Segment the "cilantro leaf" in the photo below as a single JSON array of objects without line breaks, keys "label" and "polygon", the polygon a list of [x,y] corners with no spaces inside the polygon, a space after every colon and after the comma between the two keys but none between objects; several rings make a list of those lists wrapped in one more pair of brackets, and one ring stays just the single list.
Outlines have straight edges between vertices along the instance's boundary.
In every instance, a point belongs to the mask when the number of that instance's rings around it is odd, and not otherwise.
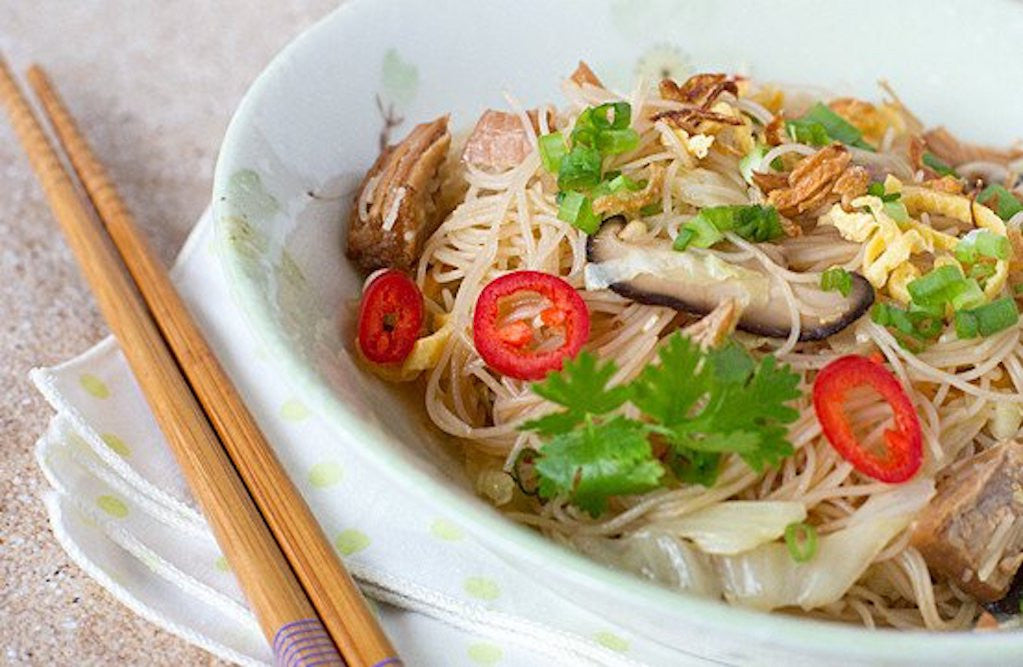
[{"label": "cilantro leaf", "polygon": [[599,425],[589,420],[580,428],[556,435],[543,446],[540,457],[535,461],[535,469],[539,477],[539,494],[547,499],[562,495],[569,497],[574,504],[595,517],[606,510],[608,498],[612,496],[642,493],[656,488],[665,468],[654,459],[645,426],[637,421],[619,416]]},{"label": "cilantro leaf", "polygon": [[686,420],[694,404],[706,391],[710,369],[707,365],[700,363],[703,356],[698,345],[685,336],[675,334],[659,352],[659,364],[648,364],[632,384],[632,402],[644,413],[665,426],[671,427]]},{"label": "cilantro leaf", "polygon": [[681,481],[691,484],[698,484],[708,487],[712,486],[717,476],[721,458],[721,454],[689,451],[684,454],[674,451],[669,451],[665,461],[670,469]]},{"label": "cilantro leaf", "polygon": [[744,350],[734,343],[705,354],[689,339],[676,334],[660,352],[660,365],[649,365],[634,383],[633,403],[646,414],[658,420],[670,444],[683,456],[690,452],[736,452],[749,465],[758,471],[792,453],[784,424],[794,422],[799,413],[785,403],[800,396],[798,388],[799,376],[786,366],[778,367],[773,356],[767,356],[756,366]]},{"label": "cilantro leaf", "polygon": [[600,365],[594,355],[584,351],[574,359],[566,360],[561,371],[549,374],[545,380],[533,384],[533,391],[542,397],[568,409],[524,423],[521,428],[525,430],[535,430],[545,435],[565,433],[586,419],[587,415],[603,415],[619,407],[630,398],[630,388],[626,386],[606,387],[609,381],[617,371],[617,367],[611,360]]},{"label": "cilantro leaf", "polygon": [[[600,363],[592,354],[583,353],[532,387],[537,394],[566,408],[522,425],[547,437],[534,463],[541,498],[565,497],[595,517],[605,510],[611,496],[642,493],[658,486],[667,466],[678,480],[711,486],[716,478],[723,454],[735,453],[757,472],[792,453],[785,425],[797,420],[798,412],[786,404],[799,396],[799,376],[767,354],[758,364],[741,345],[733,341],[708,352],[679,332],[665,340],[656,362],[647,365],[629,385],[607,387],[618,368],[611,362]],[[642,419],[608,415],[628,402],[642,413]],[[651,439],[666,447],[655,459]]]}]

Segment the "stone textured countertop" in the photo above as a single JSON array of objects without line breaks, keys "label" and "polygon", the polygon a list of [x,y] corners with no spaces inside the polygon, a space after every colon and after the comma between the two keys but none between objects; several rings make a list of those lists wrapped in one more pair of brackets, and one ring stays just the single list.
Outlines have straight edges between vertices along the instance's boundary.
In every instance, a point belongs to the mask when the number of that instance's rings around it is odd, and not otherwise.
[{"label": "stone textured countertop", "polygon": [[[15,72],[22,74],[33,60],[46,67],[141,223],[165,260],[170,261],[208,202],[215,159],[224,130],[243,92],[273,54],[297,33],[336,6],[339,0],[286,0],[282,2],[179,0],[94,0],[89,2],[6,0],[0,3],[0,49]],[[40,494],[47,486],[34,462],[33,447],[52,413],[26,377],[32,366],[50,365],[80,353],[108,334],[4,116],[0,121],[0,513],[0,664],[61,665],[199,665],[219,662],[130,612],[73,565],[50,533]]]}]

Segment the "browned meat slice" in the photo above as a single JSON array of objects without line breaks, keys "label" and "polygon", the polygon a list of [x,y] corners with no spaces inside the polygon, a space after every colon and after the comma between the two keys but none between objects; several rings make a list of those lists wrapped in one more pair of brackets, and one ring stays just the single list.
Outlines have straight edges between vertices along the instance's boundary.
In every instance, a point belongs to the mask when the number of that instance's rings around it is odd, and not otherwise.
[{"label": "browned meat slice", "polygon": [[913,533],[912,544],[920,551],[932,572],[945,577],[982,602],[996,601],[1005,595],[1023,558],[1023,443],[1007,442],[993,447],[963,462],[946,478],[939,482],[937,495],[924,510]]},{"label": "browned meat slice", "polygon": [[350,217],[348,237],[347,256],[366,272],[386,267],[410,271],[421,254],[423,244],[441,222],[434,199],[438,185],[438,172],[446,157],[451,138],[447,125],[449,119],[445,116],[416,126],[403,141],[384,150],[370,169],[359,188]]},{"label": "browned meat slice", "polygon": [[570,80],[580,86],[584,84],[589,84],[598,87],[604,87],[600,80],[586,63],[580,60],[576,69],[570,77]]},{"label": "browned meat slice", "polygon": [[[521,163],[533,149],[527,130],[518,114],[492,110],[487,110],[480,118],[466,142],[462,155],[462,160],[471,165],[500,171],[514,167]],[[533,131],[539,133],[538,112],[531,109],[527,114],[531,122]],[[553,118],[548,114],[548,129]]]}]

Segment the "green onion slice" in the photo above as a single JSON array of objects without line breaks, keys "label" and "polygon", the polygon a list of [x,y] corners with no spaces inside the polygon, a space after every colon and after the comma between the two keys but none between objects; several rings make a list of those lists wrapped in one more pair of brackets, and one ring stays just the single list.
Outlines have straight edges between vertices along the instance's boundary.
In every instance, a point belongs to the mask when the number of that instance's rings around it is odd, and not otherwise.
[{"label": "green onion slice", "polygon": [[816,555],[818,547],[818,538],[816,528],[804,522],[797,522],[787,525],[784,535],[786,545],[793,560],[799,563],[809,562]]},{"label": "green onion slice", "polygon": [[1010,297],[1004,297],[973,309],[956,312],[955,324],[958,337],[962,339],[972,338],[978,336],[988,336],[1016,325],[1019,319],[1019,313],[1015,301]]},{"label": "green onion slice", "polygon": [[568,152],[568,148],[563,135],[558,131],[538,137],[538,144],[539,152],[543,166],[550,173],[558,173],[563,158]]},{"label": "green onion slice", "polygon": [[599,151],[595,148],[580,145],[576,145],[562,158],[559,166],[558,185],[561,190],[585,189],[598,185],[601,180],[602,157]]},{"label": "green onion slice", "polygon": [[950,175],[958,178],[959,174],[949,165],[932,153],[928,151],[923,153],[922,160],[923,164],[930,168],[935,172],[943,176]]},{"label": "green onion slice", "polygon": [[575,226],[588,234],[595,234],[601,223],[601,217],[593,211],[590,198],[578,191],[567,191],[562,198],[558,212],[558,218]]},{"label": "green onion slice", "polygon": [[850,293],[852,288],[852,275],[846,270],[840,267],[835,266],[827,269],[821,274],[820,286],[823,291],[837,291],[841,293],[843,297],[847,297]]},{"label": "green onion slice", "polygon": [[934,306],[941,305],[949,301],[964,288],[965,279],[959,267],[954,265],[943,265],[910,282],[907,286],[913,302],[922,306]]},{"label": "green onion slice", "polygon": [[974,229],[965,235],[957,244],[954,251],[956,259],[963,263],[970,264],[976,262],[981,256],[1000,260],[1008,260],[1011,254],[1011,244],[1007,237],[982,229]]},{"label": "green onion slice", "polygon": [[875,150],[862,139],[862,133],[854,126],[821,102],[817,102],[806,114],[801,117],[787,122],[787,128],[790,134],[795,140],[812,145],[821,146],[831,143],[832,140],[870,151]]},{"label": "green onion slice", "polygon": [[1022,210],[1023,212],[1023,204],[1009,190],[1002,186],[997,184],[993,184],[986,187],[977,197],[978,202],[993,209],[999,217],[1007,221]]}]

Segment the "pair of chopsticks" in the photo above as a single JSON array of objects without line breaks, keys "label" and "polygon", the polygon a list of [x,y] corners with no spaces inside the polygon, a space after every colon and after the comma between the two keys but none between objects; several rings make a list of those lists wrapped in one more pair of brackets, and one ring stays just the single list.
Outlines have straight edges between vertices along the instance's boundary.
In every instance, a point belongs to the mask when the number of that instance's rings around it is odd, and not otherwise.
[{"label": "pair of chopsticks", "polygon": [[291,482],[170,281],[166,270],[138,229],[102,164],[98,161],[43,70],[33,65],[27,77],[92,204],[84,200],[0,55],[0,97],[56,217],[92,289],[101,312],[119,342],[133,372],[263,630],[280,666],[341,665],[376,667],[401,664],[371,610],[330,545],[305,502]]}]

